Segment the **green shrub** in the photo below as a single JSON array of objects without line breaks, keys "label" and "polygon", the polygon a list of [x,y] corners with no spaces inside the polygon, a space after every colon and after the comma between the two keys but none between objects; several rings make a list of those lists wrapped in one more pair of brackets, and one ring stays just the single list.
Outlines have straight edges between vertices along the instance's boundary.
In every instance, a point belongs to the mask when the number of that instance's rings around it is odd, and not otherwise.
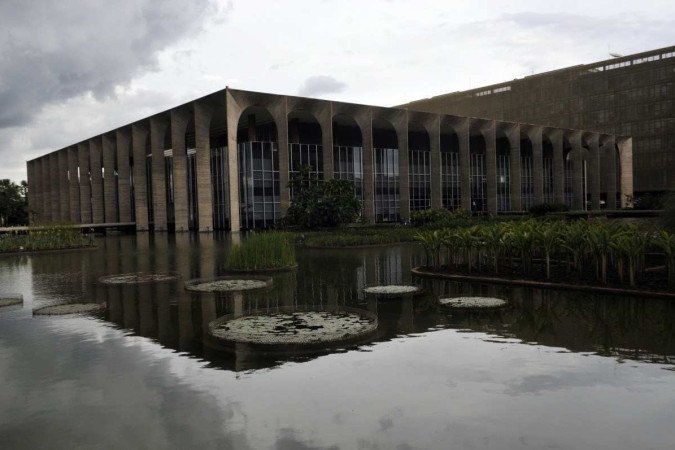
[{"label": "green shrub", "polygon": [[59,225],[33,229],[24,234],[16,233],[8,233],[0,235],[0,252],[34,251],[45,250],[53,250],[85,247],[94,245],[91,236],[82,234],[80,229],[65,225]]},{"label": "green shrub", "polygon": [[386,228],[382,227],[380,228],[358,228],[346,230],[341,230],[337,232],[328,232],[311,234],[306,237],[304,242],[306,246],[313,247],[327,247],[331,248],[348,247],[388,244],[413,241],[415,232],[411,229],[406,227],[392,227]]},{"label": "green shrub", "polygon": [[460,209],[452,211],[442,208],[432,208],[426,210],[416,211],[411,214],[411,224],[416,227],[435,228],[465,226],[469,226],[473,223],[484,220],[482,218],[472,216],[471,212]]},{"label": "green shrub", "polygon": [[529,208],[529,213],[535,216],[542,216],[548,213],[565,212],[569,211],[571,209],[568,205],[560,203],[542,203],[534,205]]},{"label": "green shrub", "polygon": [[244,240],[241,245],[234,245],[228,255],[226,262],[226,268],[232,270],[264,270],[281,269],[291,267],[297,265],[295,254],[294,239],[293,235],[289,233],[273,232],[265,232],[263,233],[253,234]]},{"label": "green shrub", "polygon": [[361,208],[361,203],[356,196],[353,182],[335,179],[325,181],[314,179],[309,166],[304,166],[299,173],[295,174],[289,185],[293,193],[293,200],[286,215],[281,222],[281,226],[305,229],[330,228],[354,222],[358,218]]},{"label": "green shrub", "polygon": [[675,193],[671,193],[664,198],[663,203],[663,212],[661,218],[663,228],[671,232],[675,232]]}]

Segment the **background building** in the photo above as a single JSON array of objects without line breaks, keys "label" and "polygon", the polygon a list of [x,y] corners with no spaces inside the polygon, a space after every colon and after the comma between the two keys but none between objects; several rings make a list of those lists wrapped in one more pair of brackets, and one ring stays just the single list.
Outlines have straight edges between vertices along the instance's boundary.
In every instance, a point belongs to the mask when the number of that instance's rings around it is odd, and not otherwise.
[{"label": "background building", "polygon": [[675,86],[675,46],[638,54],[557,70],[480,88],[414,101],[401,107],[431,112],[462,115],[541,124],[541,125],[577,128],[633,137],[634,165],[634,186],[636,194],[650,192],[675,191]]},{"label": "background building", "polygon": [[137,230],[200,230],[254,228],[268,227],[285,214],[292,198],[287,181],[304,165],[310,165],[320,179],[340,178],[354,181],[357,195],[363,199],[363,214],[369,222],[389,222],[409,219],[411,212],[432,207],[495,213],[523,210],[538,202],[566,202],[575,209],[613,208],[632,195],[632,139],[609,134],[488,119],[482,119],[226,89],[28,161],[29,199],[33,223],[134,224]]}]

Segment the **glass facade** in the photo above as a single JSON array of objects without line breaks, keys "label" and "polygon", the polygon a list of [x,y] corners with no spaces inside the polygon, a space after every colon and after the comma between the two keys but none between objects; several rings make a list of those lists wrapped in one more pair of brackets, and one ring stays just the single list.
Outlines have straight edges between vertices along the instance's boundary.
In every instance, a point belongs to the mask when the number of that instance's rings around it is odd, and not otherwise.
[{"label": "glass facade", "polygon": [[[289,179],[292,179],[299,172],[302,167],[307,166],[311,167],[310,174],[311,178],[315,180],[323,180],[323,150],[322,145],[314,144],[289,143]],[[292,188],[290,194],[291,200],[295,197]]]},{"label": "glass facade", "polygon": [[531,154],[527,153],[521,155],[521,206],[522,210],[527,210],[533,205],[534,201],[533,169],[533,159]]},{"label": "glass facade", "polygon": [[399,150],[392,148],[374,148],[375,171],[374,175],[375,189],[375,218],[376,222],[394,222],[400,220],[400,193],[399,164]]},{"label": "glass facade", "polygon": [[487,211],[487,180],[485,166],[485,155],[482,153],[470,153],[470,169],[471,191],[471,210],[481,212]]},{"label": "glass facade", "polygon": [[173,154],[172,150],[165,150],[164,154],[165,168],[165,189],[167,213],[167,223],[175,223],[174,189],[173,176]]},{"label": "glass facade", "polygon": [[543,157],[543,194],[544,196],[543,201],[550,204],[554,202],[554,194],[553,161],[552,157]]},{"label": "glass facade", "polygon": [[417,211],[427,209],[431,207],[431,152],[428,150],[409,150],[409,180],[410,202],[410,211]]},{"label": "glass facade", "polygon": [[565,155],[564,162],[564,196],[565,204],[571,207],[572,205],[572,177],[573,163],[571,160],[571,152],[567,151]]},{"label": "glass facade", "polygon": [[442,203],[443,207],[452,210],[457,209],[461,207],[461,188],[459,176],[459,153],[456,151],[441,151],[441,183]]},{"label": "glass facade", "polygon": [[497,169],[496,173],[497,191],[497,211],[511,211],[510,198],[510,154],[499,153],[497,156]]},{"label": "glass facade", "polygon": [[229,214],[228,207],[229,201],[228,194],[229,190],[228,185],[228,146],[218,146],[211,149],[211,159],[210,163],[213,191],[213,229],[229,229]]},{"label": "glass facade", "polygon": [[191,229],[196,229],[198,225],[197,194],[196,169],[196,148],[187,148],[187,152],[188,200],[188,227]]},{"label": "glass facade", "polygon": [[363,182],[362,147],[344,146],[333,146],[334,179],[353,181],[357,197],[363,202]]},{"label": "glass facade", "polygon": [[152,155],[147,153],[146,158],[146,163],[145,167],[146,171],[146,200],[148,216],[148,223],[154,223],[153,191],[152,180]]},{"label": "glass facade", "polygon": [[241,226],[246,229],[265,228],[272,226],[279,217],[280,209],[279,162],[278,150],[276,142],[243,142],[238,144]]}]

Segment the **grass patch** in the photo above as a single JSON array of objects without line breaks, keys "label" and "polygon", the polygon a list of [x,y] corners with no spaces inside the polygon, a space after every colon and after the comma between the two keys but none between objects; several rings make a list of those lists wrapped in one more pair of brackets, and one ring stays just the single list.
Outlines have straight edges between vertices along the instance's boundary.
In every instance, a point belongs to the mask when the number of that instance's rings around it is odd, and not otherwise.
[{"label": "grass patch", "polygon": [[0,235],[0,253],[28,251],[55,250],[88,247],[93,246],[94,242],[91,236],[82,234],[80,229],[67,226],[51,226],[41,228],[33,229],[24,234],[14,233],[8,233]]},{"label": "grass patch", "polygon": [[413,241],[416,230],[406,227],[391,227],[367,228],[363,227],[329,232],[319,232],[306,235],[304,244],[309,247],[323,247],[332,248],[351,247],[390,244]]},{"label": "grass patch", "polygon": [[234,245],[229,254],[226,261],[226,269],[233,270],[242,270],[249,271],[283,269],[295,266],[297,264],[296,260],[293,234],[289,233],[275,232],[265,232],[251,235],[244,240],[241,245]]}]

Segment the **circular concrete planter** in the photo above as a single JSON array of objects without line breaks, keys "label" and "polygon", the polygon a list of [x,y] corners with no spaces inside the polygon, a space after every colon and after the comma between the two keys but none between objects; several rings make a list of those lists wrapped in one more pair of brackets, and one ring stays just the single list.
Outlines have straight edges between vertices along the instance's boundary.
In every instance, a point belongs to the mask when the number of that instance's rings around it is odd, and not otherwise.
[{"label": "circular concrete planter", "polygon": [[20,294],[4,294],[0,296],[0,308],[23,304],[23,296]]},{"label": "circular concrete planter", "polygon": [[136,272],[134,273],[126,273],[102,276],[98,280],[101,284],[120,285],[140,284],[164,282],[177,280],[180,276],[179,274],[171,272],[160,272],[156,273],[148,272]]},{"label": "circular concrete planter", "polygon": [[421,293],[422,289],[420,287],[412,285],[383,285],[379,286],[375,286],[367,287],[363,290],[365,294],[376,295],[386,297],[396,297],[410,295],[415,295]]},{"label": "circular concrete planter", "polygon": [[369,336],[377,330],[378,323],[376,315],[367,311],[348,308],[338,311],[300,310],[296,308],[282,308],[273,312],[266,311],[235,318],[231,315],[222,317],[209,324],[209,334],[219,341],[265,347],[299,348],[312,347],[324,347],[330,344],[346,344]]},{"label": "circular concrete planter", "polygon": [[499,308],[507,305],[507,301],[502,299],[490,297],[456,297],[454,298],[446,298],[440,299],[440,303],[445,306],[453,308],[470,309],[490,309]]},{"label": "circular concrete planter", "polygon": [[74,303],[70,304],[61,304],[46,306],[33,310],[33,315],[44,315],[48,316],[57,315],[91,314],[102,312],[105,308],[105,304],[99,303]]},{"label": "circular concrete planter", "polygon": [[190,291],[211,293],[230,292],[234,292],[265,289],[272,286],[273,282],[272,277],[258,276],[234,276],[225,276],[208,279],[198,279],[190,280],[185,283],[185,288]]}]

